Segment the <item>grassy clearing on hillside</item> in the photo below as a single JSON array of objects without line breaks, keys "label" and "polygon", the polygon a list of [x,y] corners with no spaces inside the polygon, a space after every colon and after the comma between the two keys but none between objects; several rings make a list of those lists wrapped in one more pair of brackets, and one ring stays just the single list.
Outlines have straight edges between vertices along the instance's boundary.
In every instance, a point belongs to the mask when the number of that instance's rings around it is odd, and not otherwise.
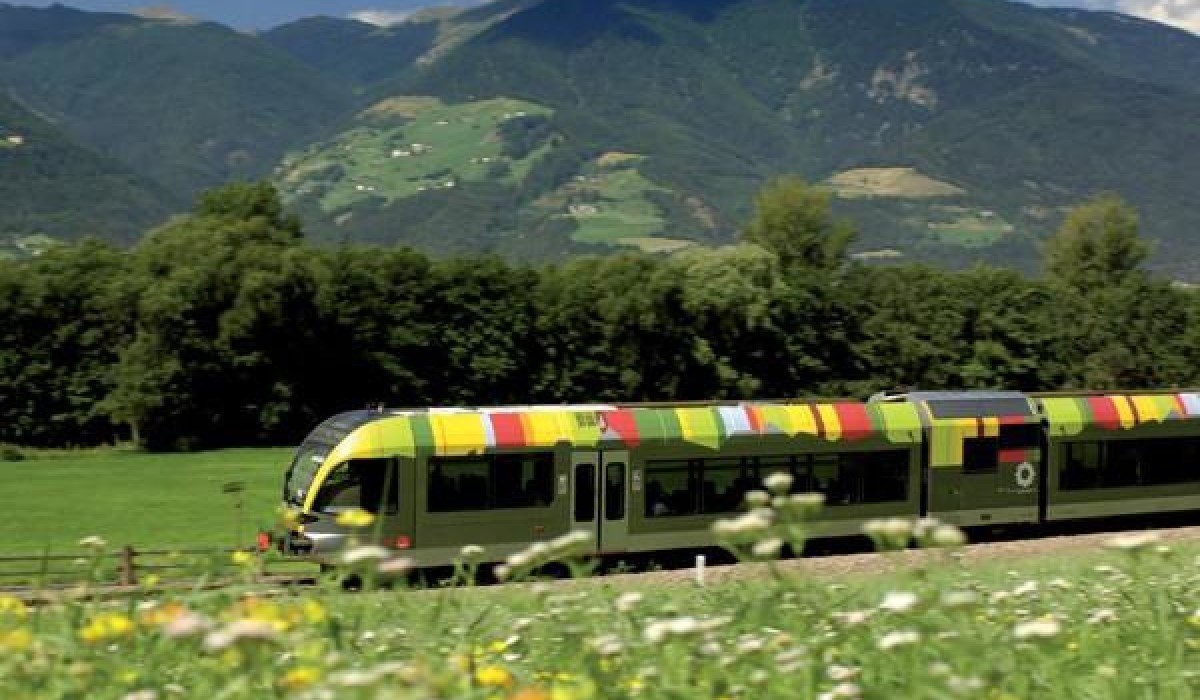
[{"label": "grassy clearing on hillside", "polygon": [[891,197],[914,198],[944,197],[964,194],[964,190],[952,185],[927,176],[910,167],[893,167],[889,168],[861,168],[844,171],[836,174],[827,180],[839,197],[853,198],[868,197]]},{"label": "grassy clearing on hillside", "polygon": [[960,208],[955,212],[949,212],[955,217],[952,221],[932,222],[928,224],[929,231],[939,243],[967,247],[985,247],[996,243],[1014,232],[1014,227],[993,212],[968,210]]},{"label": "grassy clearing on hillside", "polygon": [[581,174],[538,202],[538,206],[558,212],[559,216],[573,220],[578,225],[571,237],[578,242],[614,245],[632,245],[646,249],[646,241],[662,232],[665,222],[662,212],[647,196],[648,192],[667,191],[644,177],[637,169],[644,157],[636,154],[612,152],[602,155],[584,168]]},{"label": "grassy clearing on hillside", "polygon": [[[422,591],[395,590],[346,596],[328,590],[270,599],[230,592],[29,610],[15,599],[0,597],[0,695],[7,698],[82,697],[125,700],[174,697],[419,698],[558,700],[601,698],[979,698],[995,700],[1038,698],[1193,698],[1200,690],[1200,553],[1194,545],[1165,550],[1136,535],[1124,537],[1120,550],[1081,557],[968,569],[947,549],[937,563],[904,574],[843,580],[784,574],[716,586],[634,581]],[[754,535],[765,556],[774,531],[750,526],[750,513],[728,530]],[[479,552],[465,549],[462,572],[469,573]],[[377,560],[365,551],[358,565],[374,571]]]},{"label": "grassy clearing on hillside", "polygon": [[[239,449],[186,454],[163,455],[117,451],[93,451],[0,463],[0,490],[9,511],[0,520],[0,554],[78,551],[77,541],[86,536],[101,535],[115,548],[126,544],[153,549],[176,547],[230,547],[251,545],[258,526],[273,524],[279,500],[283,471],[290,457],[291,449]],[[244,486],[240,528],[232,496],[222,492],[223,485],[240,481]]]},{"label": "grassy clearing on hillside", "polygon": [[429,98],[394,98],[380,103],[363,113],[361,125],[341,133],[331,141],[315,144],[304,151],[287,157],[276,178],[286,200],[313,195],[325,212],[333,212],[369,199],[395,200],[433,189],[451,189],[464,183],[488,180],[513,183],[524,177],[535,162],[545,154],[550,145],[543,144],[516,160],[503,156],[503,141],[497,131],[504,122],[530,116],[548,116],[551,110],[529,102],[505,98],[451,105]]}]

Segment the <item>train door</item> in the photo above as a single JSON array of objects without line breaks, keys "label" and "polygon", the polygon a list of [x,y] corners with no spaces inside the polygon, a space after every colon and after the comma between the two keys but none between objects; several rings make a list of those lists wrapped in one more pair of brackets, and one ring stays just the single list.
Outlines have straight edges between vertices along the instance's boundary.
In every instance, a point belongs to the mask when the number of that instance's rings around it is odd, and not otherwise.
[{"label": "train door", "polygon": [[628,548],[628,453],[623,451],[589,451],[572,453],[572,530],[580,530],[592,533],[595,539],[597,550],[601,552],[620,552]]}]

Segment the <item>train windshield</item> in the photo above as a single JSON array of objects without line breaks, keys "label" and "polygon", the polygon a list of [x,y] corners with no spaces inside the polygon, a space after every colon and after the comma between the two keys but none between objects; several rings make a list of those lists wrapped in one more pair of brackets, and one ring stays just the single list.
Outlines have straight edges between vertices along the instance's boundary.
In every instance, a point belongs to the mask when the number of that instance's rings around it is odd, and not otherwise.
[{"label": "train windshield", "polygon": [[308,489],[315,475],[325,458],[330,446],[326,444],[317,442],[307,442],[302,444],[287,472],[284,494],[284,500],[296,506],[302,505]]},{"label": "train windshield", "polygon": [[355,429],[381,416],[379,411],[361,410],[336,415],[319,424],[300,445],[286,473],[283,496],[285,502],[298,506],[302,505],[311,485],[313,478],[328,454],[346,437]]}]

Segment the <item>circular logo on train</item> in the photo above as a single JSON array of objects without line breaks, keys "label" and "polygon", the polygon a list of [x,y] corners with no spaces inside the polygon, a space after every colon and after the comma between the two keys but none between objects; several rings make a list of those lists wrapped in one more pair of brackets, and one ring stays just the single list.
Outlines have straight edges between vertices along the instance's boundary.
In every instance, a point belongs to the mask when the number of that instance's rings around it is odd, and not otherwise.
[{"label": "circular logo on train", "polygon": [[1037,476],[1036,469],[1028,460],[1018,465],[1015,474],[1015,482],[1018,487],[1022,489],[1028,489],[1033,487]]}]

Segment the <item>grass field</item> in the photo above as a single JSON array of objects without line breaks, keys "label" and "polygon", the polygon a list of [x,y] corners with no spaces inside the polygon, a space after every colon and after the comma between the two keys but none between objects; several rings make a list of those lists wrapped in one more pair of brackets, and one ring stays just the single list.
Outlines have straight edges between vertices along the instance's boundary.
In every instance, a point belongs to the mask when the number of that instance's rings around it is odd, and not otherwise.
[{"label": "grass field", "polygon": [[552,212],[557,216],[572,219],[577,227],[572,236],[577,242],[634,246],[650,252],[665,252],[687,246],[691,243],[657,238],[664,228],[665,222],[662,212],[646,195],[651,192],[667,190],[646,179],[637,169],[645,156],[610,151],[586,165],[577,177],[538,201],[537,206]]},{"label": "grass field", "polygon": [[[853,577],[803,576],[781,567],[754,579],[702,587],[683,580],[607,579],[564,584],[414,591],[398,589],[347,596],[329,588],[267,598],[233,590],[201,595],[148,596],[116,604],[80,603],[33,610],[0,594],[0,697],[158,700],[167,697],[276,698],[464,698],[470,700],[712,699],[805,698],[840,700],[899,698],[1010,700],[1054,698],[1186,700],[1200,695],[1200,562],[1196,546],[1161,547],[1146,536],[1128,535],[1106,552],[966,567],[950,546],[916,570]],[[741,516],[724,528],[765,557],[801,526],[774,508],[771,515]],[[888,538],[918,529],[901,521],[887,523]],[[378,559],[362,557],[361,570],[376,572]],[[469,572],[475,553],[464,552],[462,571]],[[570,544],[562,544],[557,553],[569,559]]]},{"label": "grass field", "polygon": [[[119,451],[87,452],[12,462],[0,462],[0,487],[6,512],[0,520],[0,554],[39,553],[43,551],[74,552],[81,537],[102,536],[113,548],[128,544],[153,549],[176,547],[227,547],[252,545],[258,527],[274,523],[284,470],[290,455],[290,449],[240,449],[186,454],[161,455]],[[245,491],[234,496],[222,492],[224,485],[240,481]],[[236,497],[242,501],[240,522],[234,505]]]},{"label": "grass field", "polygon": [[522,117],[549,115],[551,111],[534,103],[504,98],[451,105],[429,98],[394,98],[377,104],[363,114],[359,125],[338,135],[335,139],[313,145],[304,151],[289,155],[275,178],[286,199],[309,195],[316,197],[324,211],[334,212],[368,199],[392,200],[413,196],[424,191],[457,187],[462,183],[489,180],[512,183],[524,177],[535,162],[550,148],[544,144],[516,161],[502,156],[503,143],[496,130],[506,121]]}]

